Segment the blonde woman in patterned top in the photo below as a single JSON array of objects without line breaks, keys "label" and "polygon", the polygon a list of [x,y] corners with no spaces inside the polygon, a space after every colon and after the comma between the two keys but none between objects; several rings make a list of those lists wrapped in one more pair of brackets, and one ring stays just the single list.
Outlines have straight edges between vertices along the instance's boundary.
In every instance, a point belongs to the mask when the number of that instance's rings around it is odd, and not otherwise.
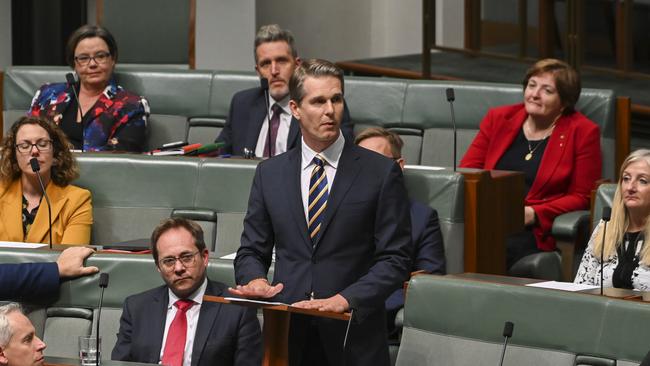
[{"label": "blonde woman in patterned top", "polygon": [[[640,149],[630,154],[622,165],[618,184],[613,201],[611,222],[607,225],[604,248],[603,282],[605,287],[612,287],[645,290],[650,290],[650,246],[644,244],[646,238],[650,238],[650,221],[648,217],[650,213],[650,150]],[[600,285],[601,262],[600,262],[603,239],[603,222],[601,221],[593,233],[586,250],[574,282],[595,285]]]}]

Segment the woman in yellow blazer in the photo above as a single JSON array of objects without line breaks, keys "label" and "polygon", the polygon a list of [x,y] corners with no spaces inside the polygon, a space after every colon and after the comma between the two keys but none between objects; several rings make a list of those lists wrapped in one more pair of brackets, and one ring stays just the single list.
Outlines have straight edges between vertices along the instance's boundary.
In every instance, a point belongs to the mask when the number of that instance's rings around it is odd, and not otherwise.
[{"label": "woman in yellow blazer", "polygon": [[91,226],[93,222],[90,191],[69,184],[79,176],[77,164],[69,149],[71,145],[62,131],[48,120],[38,117],[21,117],[12,127],[2,142],[0,156],[0,240],[7,241],[37,243],[49,243],[49,223],[47,203],[43,198],[37,175],[32,171],[30,160],[36,157],[40,166],[40,172],[51,204],[52,226],[52,243],[57,244],[86,245],[90,243]]}]

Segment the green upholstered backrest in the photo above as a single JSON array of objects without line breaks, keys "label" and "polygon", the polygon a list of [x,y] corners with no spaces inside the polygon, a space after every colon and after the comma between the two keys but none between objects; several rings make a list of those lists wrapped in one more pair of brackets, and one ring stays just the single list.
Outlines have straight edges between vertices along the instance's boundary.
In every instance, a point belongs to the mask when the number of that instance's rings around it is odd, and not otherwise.
[{"label": "green upholstered backrest", "polygon": [[595,228],[601,219],[602,217],[602,211],[604,207],[612,207],[614,195],[617,187],[617,183],[607,183],[605,184],[601,184],[596,191],[594,202],[592,222],[592,228]]},{"label": "green upholstered backrest", "polygon": [[[445,92],[446,88],[455,88],[455,111],[458,134],[457,156],[461,158],[477,132],[481,120],[489,108],[523,101],[521,85],[475,82],[429,81],[365,77],[346,77],[345,82],[346,101],[357,133],[369,126],[381,126],[393,129],[405,138],[404,154],[409,164],[452,166],[453,147],[451,115]],[[152,111],[147,147],[154,148],[167,142],[185,139],[188,134],[186,120],[190,117],[204,117],[216,122],[213,134],[215,139],[228,114],[232,95],[238,91],[257,86],[260,79],[252,72],[241,72],[121,67],[117,65],[116,80],[127,89],[148,99]],[[17,66],[8,68],[5,74],[4,95],[5,131],[17,116],[27,110],[36,89],[45,82],[64,81],[69,67],[31,67]],[[615,111],[615,96],[612,90],[584,89],[576,108],[601,126],[601,142],[603,154],[603,177],[614,179]],[[211,134],[203,125],[202,134]],[[201,136],[202,141],[211,141],[209,137]]]},{"label": "green upholstered backrest", "polygon": [[498,363],[503,340],[502,332],[505,321],[512,321],[515,325],[504,365],[574,365],[576,355],[587,355],[598,359],[621,360],[632,362],[642,359],[647,351],[647,340],[650,335],[650,328],[644,326],[650,317],[650,304],[608,298],[591,295],[513,285],[436,276],[423,275],[414,277],[410,282],[406,299],[403,338],[397,365],[457,365]]},{"label": "green upholstered backrest", "polygon": [[436,209],[438,216],[445,249],[446,267],[448,273],[458,273],[463,272],[464,264],[464,179],[462,175],[447,169],[443,170],[434,170],[430,168],[419,166],[407,166],[404,172],[406,185],[410,199],[425,203]]},{"label": "green upholstered backrest", "polygon": [[163,219],[169,217],[174,209],[217,212],[216,243],[208,244],[219,256],[234,252],[238,247],[256,162],[238,159],[207,159],[188,157],[161,157],[145,155],[119,154],[79,154],[78,158],[81,174],[75,184],[88,189],[93,193],[93,205],[94,221],[92,242],[99,245],[149,237],[154,227]]}]

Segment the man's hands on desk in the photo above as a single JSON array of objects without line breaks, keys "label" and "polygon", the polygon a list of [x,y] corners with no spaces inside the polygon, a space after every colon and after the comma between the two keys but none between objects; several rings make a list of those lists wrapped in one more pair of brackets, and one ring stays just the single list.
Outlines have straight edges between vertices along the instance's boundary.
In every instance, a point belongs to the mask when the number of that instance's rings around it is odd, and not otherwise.
[{"label": "man's hands on desk", "polygon": [[270,285],[267,279],[261,278],[251,280],[248,284],[244,285],[237,285],[236,288],[229,288],[229,290],[232,294],[246,298],[269,298],[273,297],[283,290],[283,284],[280,283],[274,286]]},{"label": "man's hands on desk", "polygon": [[[261,278],[252,280],[247,285],[238,285],[234,288],[228,288],[232,294],[246,298],[272,298],[283,290],[283,284],[279,283],[274,286],[270,285],[267,279]],[[341,313],[349,310],[349,303],[343,296],[337,294],[333,296],[325,299],[316,299],[300,301],[290,305],[298,308],[311,309]]]}]

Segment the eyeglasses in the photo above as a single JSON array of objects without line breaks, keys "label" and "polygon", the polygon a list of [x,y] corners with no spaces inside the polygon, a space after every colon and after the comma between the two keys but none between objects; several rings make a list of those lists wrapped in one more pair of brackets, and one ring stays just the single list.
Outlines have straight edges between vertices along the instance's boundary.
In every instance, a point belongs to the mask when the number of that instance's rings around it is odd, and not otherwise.
[{"label": "eyeglasses", "polygon": [[99,52],[93,56],[86,55],[84,54],[79,56],[75,56],[74,59],[78,65],[83,66],[85,66],[89,64],[91,60],[96,61],[94,62],[98,64],[102,64],[106,63],[111,56],[111,54],[107,52]]},{"label": "eyeglasses", "polygon": [[49,152],[52,148],[52,140],[41,139],[36,142],[37,143],[23,142],[15,145],[18,152],[22,154],[29,154],[35,146],[39,152]]},{"label": "eyeglasses", "polygon": [[175,266],[177,261],[180,261],[185,268],[189,268],[193,267],[196,263],[196,255],[200,253],[200,251],[196,251],[198,252],[182,254],[181,256],[177,257],[167,257],[159,260],[160,267],[167,271],[172,271]]}]

